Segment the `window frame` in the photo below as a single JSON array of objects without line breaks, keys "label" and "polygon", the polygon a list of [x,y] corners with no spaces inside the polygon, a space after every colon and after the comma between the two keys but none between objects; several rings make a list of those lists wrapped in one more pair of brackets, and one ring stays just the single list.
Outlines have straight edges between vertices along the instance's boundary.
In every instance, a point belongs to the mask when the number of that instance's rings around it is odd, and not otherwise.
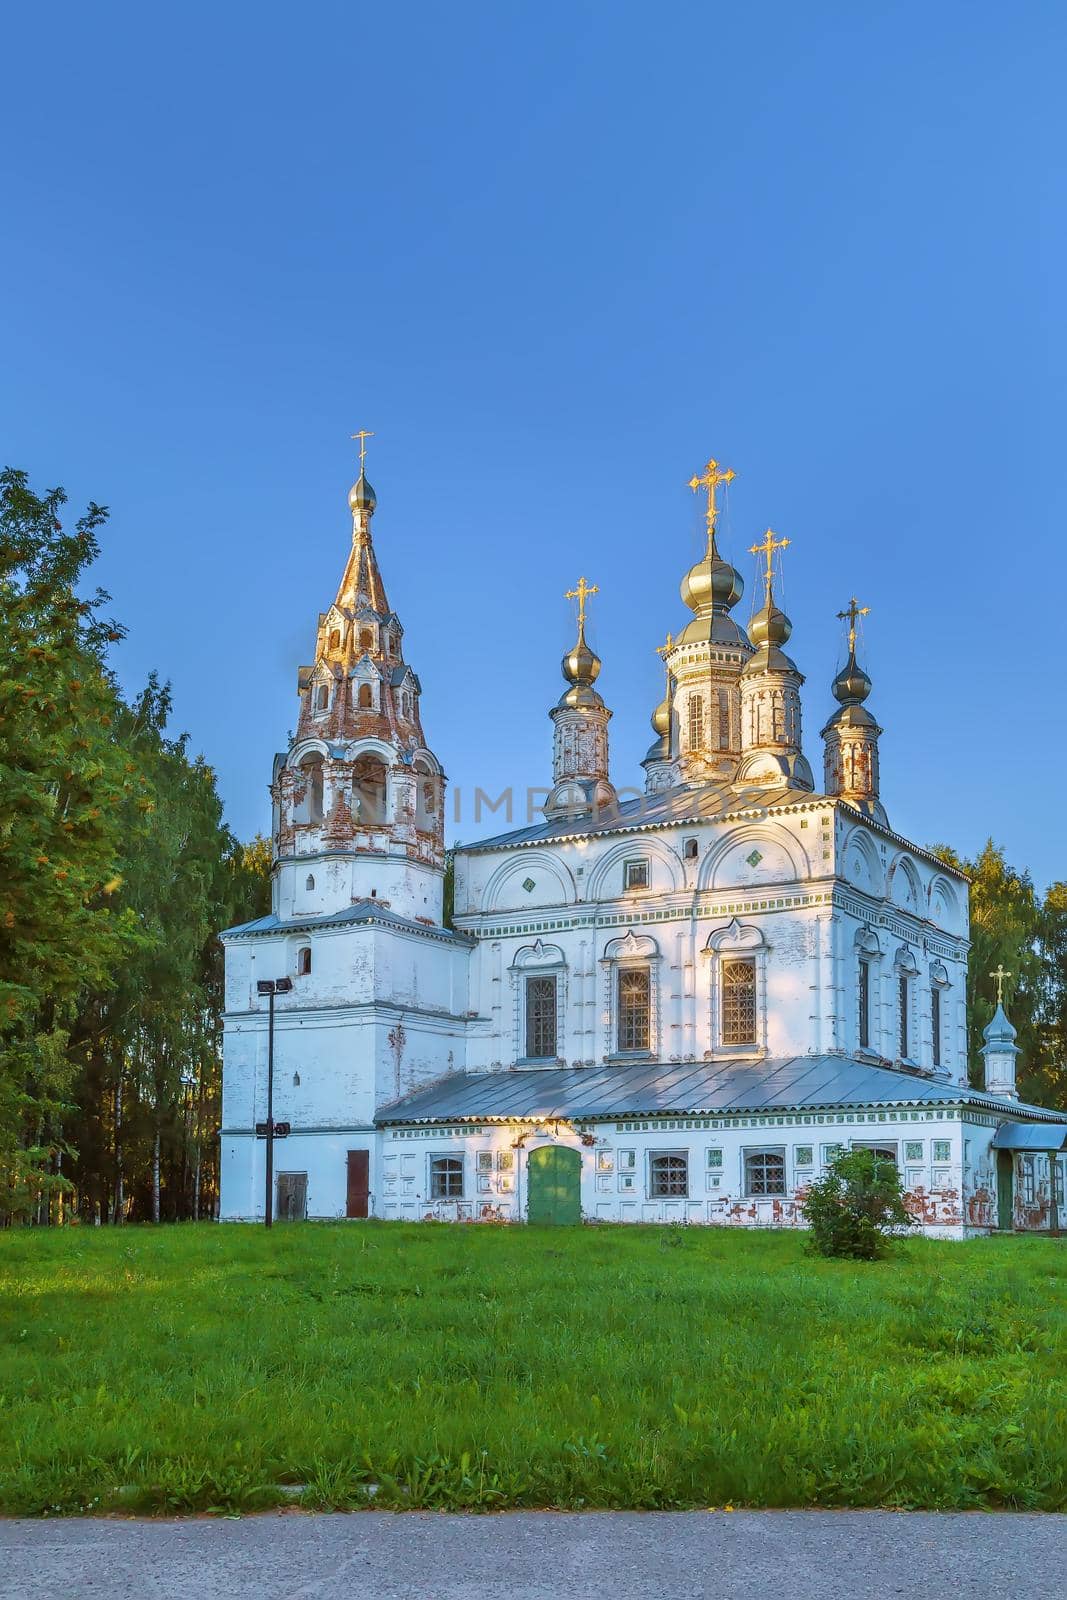
[{"label": "window frame", "polygon": [[[617,1054],[630,1056],[651,1054],[653,1027],[652,1009],[653,999],[652,969],[649,963],[626,963],[618,965],[614,978],[615,1000],[615,1045]],[[642,979],[644,987],[644,1042],[624,1042],[624,1018],[623,985],[636,978]]]},{"label": "window frame", "polygon": [[861,954],[859,958],[858,991],[857,999],[858,1013],[858,1039],[859,1049],[871,1050],[871,973],[872,961],[867,957]]},{"label": "window frame", "polygon": [[[725,1049],[736,1050],[759,1047],[759,971],[756,956],[744,954],[721,954],[719,964],[719,982],[720,994],[719,1017],[719,1044]],[[729,991],[733,995],[732,1004],[735,1008],[742,1004],[751,1006],[751,1032],[742,1036],[728,1037],[728,1022],[727,997]],[[728,991],[727,970],[745,968],[751,974],[751,982],[746,987],[746,992],[743,1002],[736,999],[736,989]]]},{"label": "window frame", "polygon": [[[523,974],[523,1040],[525,1051],[523,1059],[527,1061],[556,1061],[559,1057],[559,987],[558,976],[555,972],[531,971]],[[531,988],[535,985],[545,985],[549,987],[549,997],[545,1002],[548,1007],[548,1016],[535,1019],[531,1013]],[[543,1030],[550,1019],[552,1050],[535,1050],[531,1047],[534,1042],[533,1030],[536,1026]]]},{"label": "window frame", "polygon": [[689,695],[687,702],[687,732],[688,750],[693,751],[703,750],[705,735],[705,714],[704,699],[701,693],[694,692]]},{"label": "window frame", "polygon": [[[428,1192],[430,1200],[461,1201],[465,1196],[466,1165],[463,1153],[451,1153],[428,1156]],[[438,1179],[448,1180],[438,1189]],[[458,1178],[458,1189],[453,1186],[452,1180]]]},{"label": "window frame", "polygon": [[[760,1145],[743,1147],[741,1151],[741,1166],[742,1188],[745,1199],[782,1199],[788,1194],[787,1154],[785,1146]],[[750,1167],[750,1163],[760,1160],[765,1161],[769,1159],[780,1159],[781,1190],[753,1187]],[[766,1181],[767,1171],[765,1167],[763,1176]]]},{"label": "window frame", "polygon": [[650,863],[647,857],[625,859],[623,863],[623,886],[624,892],[646,890],[650,888]]},{"label": "window frame", "polygon": [[898,1000],[898,1038],[899,1060],[910,1060],[910,1024],[911,978],[909,974],[898,969],[897,974]]},{"label": "window frame", "polygon": [[[646,1160],[646,1192],[649,1200],[666,1200],[689,1199],[689,1151],[685,1148],[649,1149]],[[659,1163],[667,1164],[661,1169]],[[663,1187],[658,1186],[662,1178]]]}]

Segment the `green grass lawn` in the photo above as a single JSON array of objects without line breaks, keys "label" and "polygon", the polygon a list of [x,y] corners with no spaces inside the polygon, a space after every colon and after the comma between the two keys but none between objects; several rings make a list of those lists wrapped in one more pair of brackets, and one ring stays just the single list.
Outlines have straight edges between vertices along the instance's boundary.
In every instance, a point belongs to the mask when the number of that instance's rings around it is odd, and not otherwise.
[{"label": "green grass lawn", "polygon": [[1066,1508],[1067,1504],[1067,1249],[1038,1239],[902,1243],[889,1261],[871,1265],[812,1260],[798,1234],[638,1227],[551,1229],[377,1224],[197,1227],[0,1232],[0,1511],[28,1514],[121,1509],[253,1508],[284,1499],[280,1485],[304,1485],[304,1505],[364,1505],[372,1483],[379,1506],[494,1507],[851,1506]]}]

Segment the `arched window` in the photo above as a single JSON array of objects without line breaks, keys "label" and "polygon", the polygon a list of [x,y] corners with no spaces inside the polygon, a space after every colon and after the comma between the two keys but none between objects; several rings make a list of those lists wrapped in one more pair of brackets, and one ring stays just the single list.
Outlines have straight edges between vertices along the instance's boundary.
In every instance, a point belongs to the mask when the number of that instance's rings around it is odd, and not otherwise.
[{"label": "arched window", "polygon": [[315,690],[314,708],[316,712],[321,712],[327,710],[329,705],[329,686],[326,684],[318,684]]},{"label": "arched window", "polygon": [[373,697],[371,684],[366,682],[359,685],[358,694],[358,707],[361,709],[369,709],[373,707]]},{"label": "arched window", "polygon": [[301,760],[298,770],[298,785],[296,791],[296,809],[295,820],[299,822],[314,823],[322,820],[324,785],[322,755],[313,751]]},{"label": "arched window", "polygon": [[305,976],[310,974],[312,970],[312,953],[310,947],[306,946],[299,949],[297,955],[297,974],[301,976]]},{"label": "arched window", "polygon": [[683,858],[687,860],[693,860],[697,859],[699,852],[699,847],[697,839],[693,838],[689,838],[684,841],[683,850]]},{"label": "arched window", "polygon": [[411,715],[411,697],[409,691],[403,691],[401,697],[401,714],[404,719],[410,719]]},{"label": "arched window", "polygon": [[385,821],[386,769],[384,763],[377,755],[367,752],[358,757],[353,767],[353,809],[360,824],[364,826],[381,824]]},{"label": "arched window", "polygon": [[729,1046],[757,1044],[757,981],[756,962],[754,958],[728,958],[721,962],[722,1002],[722,1044]]},{"label": "arched window", "polygon": [[370,628],[365,628],[360,631],[359,640],[359,646],[362,651],[369,652],[373,651],[373,632]]},{"label": "arched window", "polygon": [[306,891],[313,891],[315,887],[315,880],[313,875],[309,874],[307,877],[305,887]]},{"label": "arched window", "polygon": [[617,973],[617,1048],[621,1051],[647,1051],[650,1045],[651,999],[651,975],[648,967],[623,967]]}]

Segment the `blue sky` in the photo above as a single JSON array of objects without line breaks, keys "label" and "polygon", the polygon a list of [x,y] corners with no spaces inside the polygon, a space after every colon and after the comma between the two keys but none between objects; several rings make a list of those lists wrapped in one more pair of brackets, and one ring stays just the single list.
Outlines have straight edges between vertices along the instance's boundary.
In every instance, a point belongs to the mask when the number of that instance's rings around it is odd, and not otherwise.
[{"label": "blue sky", "polygon": [[711,453],[736,469],[723,541],[754,596],[752,544],[768,524],[787,536],[784,598],[805,685],[805,745],[815,769],[842,637],[835,615],[853,592],[872,607],[864,647],[883,735],[883,793],[893,826],[921,842],[945,840],[970,853],[991,833],[1041,884],[1067,875],[1061,798],[1067,787],[1063,702],[1065,273],[1064,60],[1067,14],[1058,4],[606,4],[22,7],[6,18],[3,160],[8,235],[0,266],[5,331],[0,433],[5,460],[113,509],[98,575],[130,631],[118,664],[131,690],[153,666],[173,682],[176,722],[216,767],[230,822],[242,836],[267,826],[270,759],[296,718],[295,677],[345,563],[354,430],[369,427],[379,559],[424,691],[424,727],[464,800],[460,837],[500,830],[500,814],[474,826],[468,796],[544,783],[550,774],[550,707],[574,624],[564,593],[582,572],[601,586],[592,613],[618,784],[637,782],[663,677],[654,646],[687,618],[676,586],[701,547],[701,511],[684,483]]}]

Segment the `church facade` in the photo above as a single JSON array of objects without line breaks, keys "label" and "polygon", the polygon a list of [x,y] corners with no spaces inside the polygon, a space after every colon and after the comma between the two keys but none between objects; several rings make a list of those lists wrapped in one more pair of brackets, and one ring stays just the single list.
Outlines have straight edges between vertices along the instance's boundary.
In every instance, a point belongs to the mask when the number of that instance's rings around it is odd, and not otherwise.
[{"label": "church facade", "polygon": [[273,770],[274,898],[270,915],[222,934],[226,957],[221,1218],[253,1221],[265,1214],[269,1066],[275,1127],[272,1205],[282,1217],[802,1225],[804,1190],[843,1146],[871,1146],[899,1164],[912,1213],[926,1231],[955,1238],[992,1230],[1058,1229],[1063,1214],[1067,1117],[1017,1099],[1014,1032],[1001,1006],[986,1032],[981,1089],[969,1087],[967,1049],[968,884],[958,872],[893,832],[881,799],[877,726],[857,648],[858,604],[848,604],[848,659],[831,686],[835,707],[824,725],[821,790],[803,751],[799,669],[786,651],[791,625],[775,599],[775,561],[786,541],[763,537],[763,603],[746,629],[734,617],[743,581],[719,548],[717,492],[733,476],[712,462],[690,485],[707,496],[705,556],[681,580],[689,621],[662,646],[666,693],[655,711],[642,793],[620,800],[609,776],[609,711],[597,687],[601,664],[584,636],[588,584],[579,581],[577,641],[561,662],[565,689],[553,709],[553,770],[543,821],[454,851],[454,910],[445,925],[445,774],[423,731],[420,681],[406,659],[402,627],[387,598],[371,533],[376,500],[363,468],[349,495],[353,541],[335,601],[319,618],[313,665],[298,669],[298,727]]}]

